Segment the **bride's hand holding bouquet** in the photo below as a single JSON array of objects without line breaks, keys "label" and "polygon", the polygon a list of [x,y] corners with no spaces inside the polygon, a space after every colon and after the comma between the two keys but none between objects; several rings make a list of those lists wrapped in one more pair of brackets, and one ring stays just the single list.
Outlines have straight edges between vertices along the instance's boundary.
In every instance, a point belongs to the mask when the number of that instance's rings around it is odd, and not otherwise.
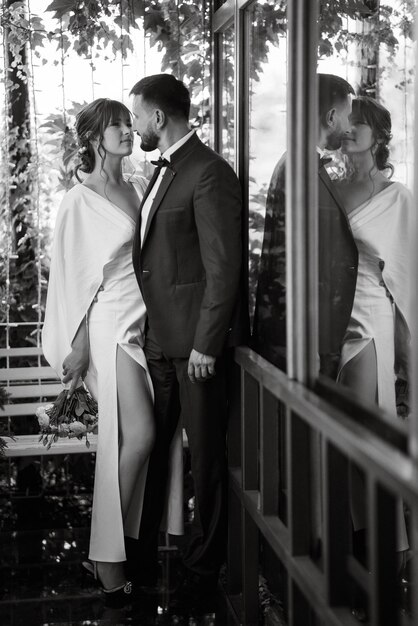
[{"label": "bride's hand holding bouquet", "polygon": [[63,376],[62,381],[67,384],[71,381],[70,387],[68,392],[70,398],[78,385],[80,379],[83,380],[87,372],[89,363],[89,356],[87,332],[86,325],[82,322],[73,342],[71,351],[64,360],[62,365],[63,371]]},{"label": "bride's hand holding bouquet", "polygon": [[62,365],[63,369],[62,382],[66,384],[70,383],[70,387],[62,391],[53,403],[46,406],[37,407],[36,415],[41,430],[40,439],[48,449],[60,438],[76,438],[81,439],[85,438],[87,447],[91,446],[87,435],[97,432],[98,418],[98,409],[96,401],[92,398],[83,382],[89,363],[89,354],[86,324],[82,323],[73,342],[71,351],[64,360]]}]

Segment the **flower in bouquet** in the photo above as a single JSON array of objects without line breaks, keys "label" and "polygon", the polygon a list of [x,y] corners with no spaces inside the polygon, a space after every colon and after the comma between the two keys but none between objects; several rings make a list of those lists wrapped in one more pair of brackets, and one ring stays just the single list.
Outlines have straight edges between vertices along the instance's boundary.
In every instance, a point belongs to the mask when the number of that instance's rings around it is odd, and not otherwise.
[{"label": "flower in bouquet", "polygon": [[[36,411],[36,415],[38,419],[39,426],[42,428],[46,428],[49,426],[50,420],[49,416],[46,411],[46,407],[40,406]],[[48,409],[52,408],[52,405],[49,405]]]},{"label": "flower in bouquet", "polygon": [[72,422],[69,426],[69,430],[74,436],[78,436],[83,434],[88,431],[87,430],[87,426],[83,423],[77,420]]},{"label": "flower in bouquet", "polygon": [[61,438],[77,438],[81,440],[85,438],[86,446],[90,448],[90,443],[88,438],[89,434],[97,432],[98,420],[98,409],[96,401],[93,399],[86,388],[83,386],[77,388],[69,398],[68,395],[68,389],[63,390],[52,404],[41,406],[37,408],[36,415],[40,428],[40,441],[49,449],[54,442]]}]

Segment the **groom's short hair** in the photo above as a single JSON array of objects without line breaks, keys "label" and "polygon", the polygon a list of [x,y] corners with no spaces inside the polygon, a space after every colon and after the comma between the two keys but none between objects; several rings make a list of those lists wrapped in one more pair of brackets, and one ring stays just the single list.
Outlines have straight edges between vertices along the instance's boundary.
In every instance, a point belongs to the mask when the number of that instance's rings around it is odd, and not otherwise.
[{"label": "groom's short hair", "polygon": [[144,101],[154,105],[162,109],[167,115],[185,117],[188,121],[190,109],[190,95],[189,91],[182,81],[169,74],[157,74],[145,77],[136,83],[131,90],[130,95],[141,95]]},{"label": "groom's short hair", "polygon": [[337,104],[341,103],[347,98],[349,94],[355,94],[353,87],[344,79],[338,76],[330,74],[323,74],[319,73],[318,76],[319,86],[319,114],[321,117],[324,115]]}]

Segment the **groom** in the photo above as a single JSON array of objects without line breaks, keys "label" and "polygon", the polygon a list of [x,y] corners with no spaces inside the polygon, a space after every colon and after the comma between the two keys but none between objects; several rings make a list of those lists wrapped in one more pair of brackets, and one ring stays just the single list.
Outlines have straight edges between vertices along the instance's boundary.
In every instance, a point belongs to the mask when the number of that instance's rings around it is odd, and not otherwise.
[{"label": "groom", "polygon": [[156,583],[158,530],[163,511],[170,443],[180,416],[188,437],[195,497],[195,506],[191,537],[184,554],[184,564],[186,568],[185,589],[198,598],[215,590],[220,566],[224,560],[226,539],[226,348],[245,341],[245,308],[240,287],[241,273],[242,207],[239,181],[231,167],[217,154],[203,144],[188,124],[190,96],[184,84],[171,75],[161,74],[143,78],[132,88],[134,125],[144,151],[159,149],[161,155],[143,200],[133,246],[133,262],[137,278],[148,312],[145,352],[155,392],[156,443],[150,459],[139,538],[140,581]]}]

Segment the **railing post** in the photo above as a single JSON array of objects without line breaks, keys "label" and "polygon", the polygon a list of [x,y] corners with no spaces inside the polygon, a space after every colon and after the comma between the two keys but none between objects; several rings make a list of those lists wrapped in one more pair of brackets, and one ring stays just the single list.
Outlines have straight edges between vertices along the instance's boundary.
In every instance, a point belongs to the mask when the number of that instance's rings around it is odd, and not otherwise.
[{"label": "railing post", "polygon": [[242,386],[242,406],[241,411],[242,419],[241,423],[242,433],[241,437],[242,445],[242,484],[244,490],[258,490],[258,484],[259,447],[258,442],[259,438],[258,433],[259,409],[259,387],[258,382],[243,370],[241,382]]},{"label": "railing post", "polygon": [[294,580],[291,580],[289,586],[289,626],[310,626],[311,622],[311,610],[309,604],[297,585]]},{"label": "railing post", "polygon": [[236,595],[240,593],[242,589],[242,554],[240,537],[242,537],[242,505],[239,497],[230,486],[228,496],[228,534],[227,557],[227,590],[229,594]]},{"label": "railing post", "polygon": [[369,529],[370,553],[369,566],[371,570],[371,593],[370,602],[372,621],[370,626],[393,626],[398,623],[398,600],[396,591],[397,587],[397,558],[396,553],[397,507],[399,503],[396,496],[375,480],[369,480],[368,500],[370,504],[368,525]]},{"label": "railing post", "polygon": [[[228,593],[234,595],[240,593],[242,588],[241,573],[242,568],[241,547],[240,542],[236,537],[241,537],[242,529],[241,511],[242,507],[239,497],[230,484],[228,496],[228,534],[227,557],[228,568],[227,569],[227,587]],[[242,405],[241,396],[242,392],[241,387],[241,369],[237,363],[230,363],[229,375],[229,397],[230,403],[228,417],[228,464],[229,470],[238,468],[241,472],[241,419]]]},{"label": "railing post", "polygon": [[347,570],[347,560],[350,550],[350,535],[351,519],[348,494],[349,474],[349,464],[347,458],[329,442],[325,442],[324,451],[325,455],[324,462],[324,470],[325,474],[324,483],[324,518],[325,526],[323,538],[325,583],[329,606],[348,605],[349,576]]},{"label": "railing post", "polygon": [[231,468],[241,468],[241,412],[242,408],[241,395],[241,370],[239,366],[231,360],[228,364],[228,397],[229,401],[228,420],[228,466]]},{"label": "railing post", "polygon": [[310,438],[309,428],[303,420],[295,413],[287,410],[287,440],[288,468],[288,500],[289,504],[288,525],[290,533],[291,552],[293,556],[308,555],[311,548],[311,493],[310,470]]},{"label": "railing post", "polygon": [[244,619],[243,623],[247,626],[258,626],[259,621],[258,617],[259,611],[258,584],[258,570],[259,548],[258,527],[244,507],[242,513],[242,547],[243,587],[242,591],[243,595],[243,613]]},{"label": "railing post", "polygon": [[261,513],[264,515],[278,515],[279,480],[279,440],[278,433],[279,417],[278,413],[279,409],[279,402],[266,390],[262,390],[260,401],[260,471]]}]

